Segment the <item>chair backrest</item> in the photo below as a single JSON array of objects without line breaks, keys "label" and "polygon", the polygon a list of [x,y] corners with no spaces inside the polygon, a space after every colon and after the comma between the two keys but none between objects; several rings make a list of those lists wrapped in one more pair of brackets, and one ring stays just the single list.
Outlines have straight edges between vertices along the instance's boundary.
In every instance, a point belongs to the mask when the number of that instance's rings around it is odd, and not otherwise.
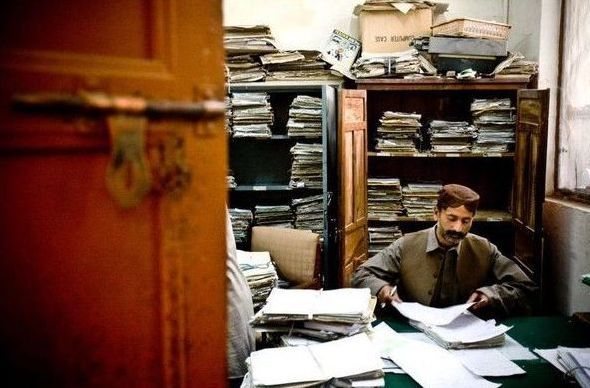
[{"label": "chair backrest", "polygon": [[321,287],[320,274],[319,235],[308,230],[301,230],[275,227],[257,226],[252,228],[251,251],[268,251],[276,266],[279,276],[291,283],[293,287],[304,288],[317,288]]}]

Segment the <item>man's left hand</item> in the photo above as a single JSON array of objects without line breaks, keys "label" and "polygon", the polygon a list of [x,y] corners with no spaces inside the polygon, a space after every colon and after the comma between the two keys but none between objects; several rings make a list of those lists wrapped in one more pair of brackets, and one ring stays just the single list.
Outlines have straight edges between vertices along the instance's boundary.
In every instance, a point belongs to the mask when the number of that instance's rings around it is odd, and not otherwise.
[{"label": "man's left hand", "polygon": [[470,310],[478,310],[489,305],[490,304],[490,300],[487,296],[480,292],[476,291],[477,292],[472,293],[467,302],[468,303],[475,302],[475,304],[471,306]]}]

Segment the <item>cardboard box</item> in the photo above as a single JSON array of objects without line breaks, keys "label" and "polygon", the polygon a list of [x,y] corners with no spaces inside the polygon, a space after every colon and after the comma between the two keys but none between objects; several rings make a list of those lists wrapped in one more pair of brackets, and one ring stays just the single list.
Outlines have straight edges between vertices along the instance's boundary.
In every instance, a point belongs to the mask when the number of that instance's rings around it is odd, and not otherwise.
[{"label": "cardboard box", "polygon": [[411,9],[404,9],[405,13],[396,7],[396,4],[386,4],[379,5],[365,5],[357,7],[355,11],[359,18],[359,27],[362,46],[362,55],[367,56],[375,54],[389,54],[408,50],[412,39],[419,36],[430,35],[430,28],[432,24],[433,16],[433,10],[431,7],[414,5]]}]

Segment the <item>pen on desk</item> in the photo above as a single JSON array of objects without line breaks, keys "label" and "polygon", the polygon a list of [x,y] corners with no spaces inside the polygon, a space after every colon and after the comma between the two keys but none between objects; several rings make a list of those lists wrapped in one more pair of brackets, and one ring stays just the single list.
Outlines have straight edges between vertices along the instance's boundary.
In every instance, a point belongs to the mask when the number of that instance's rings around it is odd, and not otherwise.
[{"label": "pen on desk", "polygon": [[[397,286],[394,286],[390,292],[390,296],[394,296],[397,290]],[[387,303],[383,302],[381,304],[381,308],[385,308],[386,304]]]}]

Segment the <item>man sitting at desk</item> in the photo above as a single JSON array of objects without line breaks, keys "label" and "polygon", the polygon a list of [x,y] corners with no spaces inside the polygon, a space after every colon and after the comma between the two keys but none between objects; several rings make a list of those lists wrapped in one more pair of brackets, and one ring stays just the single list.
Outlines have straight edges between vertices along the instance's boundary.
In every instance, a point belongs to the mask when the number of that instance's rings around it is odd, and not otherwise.
[{"label": "man sitting at desk", "polygon": [[440,190],[434,217],[437,222],[433,227],[405,235],[358,267],[352,281],[353,287],[368,287],[381,303],[407,301],[435,307],[442,307],[469,302],[475,302],[471,309],[485,315],[504,316],[530,312],[530,300],[537,287],[514,262],[501,254],[496,246],[483,237],[469,233],[480,198],[476,192],[467,187],[450,183]]}]

